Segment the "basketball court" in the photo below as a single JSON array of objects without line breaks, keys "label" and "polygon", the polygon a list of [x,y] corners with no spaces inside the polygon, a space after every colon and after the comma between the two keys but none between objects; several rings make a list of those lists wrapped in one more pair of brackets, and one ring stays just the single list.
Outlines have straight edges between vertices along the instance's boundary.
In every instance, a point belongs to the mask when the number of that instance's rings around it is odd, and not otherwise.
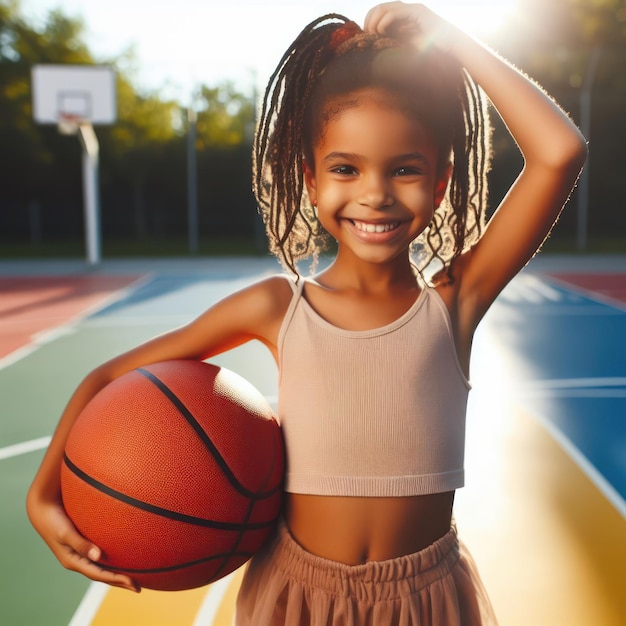
[{"label": "basketball court", "polygon": [[[539,258],[505,290],[480,326],[475,341],[468,425],[465,487],[457,495],[456,516],[461,536],[474,554],[503,626],[619,626],[626,621],[626,258]],[[0,489],[2,504],[0,551],[0,623],[15,626],[160,626],[230,625],[241,570],[207,588],[173,593],[144,590],[139,596],[97,584],[62,569],[31,527],[24,511],[25,494],[65,402],[86,372],[102,361],[150,337],[188,321],[223,296],[279,269],[272,259],[106,262],[96,266],[78,262],[0,262],[0,393],[4,415],[0,423]],[[249,344],[213,360],[250,380],[276,405],[276,368],[269,354],[259,344]]]}]

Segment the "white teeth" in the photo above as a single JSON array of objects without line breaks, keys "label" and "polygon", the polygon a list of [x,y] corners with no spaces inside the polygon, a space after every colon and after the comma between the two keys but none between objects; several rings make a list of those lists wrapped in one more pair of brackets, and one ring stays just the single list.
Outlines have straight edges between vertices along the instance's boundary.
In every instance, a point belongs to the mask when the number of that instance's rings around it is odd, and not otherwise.
[{"label": "white teeth", "polygon": [[356,228],[364,232],[371,233],[379,233],[388,232],[396,228],[399,224],[399,222],[388,223],[382,224],[375,224],[353,220],[352,221]]}]

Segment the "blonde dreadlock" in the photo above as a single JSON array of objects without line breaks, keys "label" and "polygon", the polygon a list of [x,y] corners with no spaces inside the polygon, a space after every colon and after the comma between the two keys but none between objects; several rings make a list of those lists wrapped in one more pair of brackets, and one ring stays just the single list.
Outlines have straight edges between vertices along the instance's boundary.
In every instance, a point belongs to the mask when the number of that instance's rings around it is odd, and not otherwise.
[{"label": "blonde dreadlock", "polygon": [[328,242],[328,236],[317,219],[304,187],[303,159],[312,160],[313,147],[320,138],[326,118],[339,112],[329,110],[328,105],[339,97],[367,88],[381,88],[390,94],[405,113],[424,124],[431,132],[439,148],[441,168],[452,162],[452,172],[447,196],[435,212],[432,222],[419,239],[418,267],[420,271],[435,260],[443,267],[442,278],[449,280],[455,259],[479,238],[483,227],[487,201],[486,177],[490,158],[490,139],[486,100],[478,87],[454,59],[437,50],[408,51],[392,39],[364,33],[355,23],[338,14],[328,14],[310,23],[288,48],[268,82],[255,137],[253,157],[253,189],[265,223],[271,249],[289,270],[297,274],[297,261],[308,258],[315,260]]}]

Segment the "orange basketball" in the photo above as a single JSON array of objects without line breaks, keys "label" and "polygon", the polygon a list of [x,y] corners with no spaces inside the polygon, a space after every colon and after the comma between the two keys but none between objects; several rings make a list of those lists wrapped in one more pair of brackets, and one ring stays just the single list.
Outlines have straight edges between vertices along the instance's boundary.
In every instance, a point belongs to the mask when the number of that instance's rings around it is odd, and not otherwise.
[{"label": "orange basketball", "polygon": [[67,441],[61,475],[63,501],[67,512],[81,534],[102,548],[101,566],[129,575],[144,587],[163,590],[180,590],[202,586],[223,577],[247,561],[267,540],[273,529],[281,508],[284,452],[280,429],[265,398],[250,383],[229,370],[198,361],[168,361],[141,368],[121,376],[99,392],[78,416]]}]

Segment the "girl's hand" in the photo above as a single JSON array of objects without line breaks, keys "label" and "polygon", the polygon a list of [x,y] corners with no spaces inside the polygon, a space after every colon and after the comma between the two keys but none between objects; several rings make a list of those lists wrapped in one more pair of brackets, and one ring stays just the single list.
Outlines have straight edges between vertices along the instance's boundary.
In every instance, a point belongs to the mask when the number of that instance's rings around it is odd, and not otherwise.
[{"label": "girl's hand", "polygon": [[65,511],[61,503],[56,501],[47,502],[30,492],[27,505],[28,514],[32,524],[64,567],[69,570],[78,572],[93,580],[136,592],[140,592],[140,587],[129,577],[103,569],[97,562],[101,555],[100,549],[78,533]]},{"label": "girl's hand", "polygon": [[383,35],[410,44],[419,49],[425,46],[435,46],[446,52],[451,52],[457,39],[462,35],[461,31],[422,4],[408,4],[401,2],[391,2],[377,5],[369,11],[364,21],[364,30],[369,33]]}]

